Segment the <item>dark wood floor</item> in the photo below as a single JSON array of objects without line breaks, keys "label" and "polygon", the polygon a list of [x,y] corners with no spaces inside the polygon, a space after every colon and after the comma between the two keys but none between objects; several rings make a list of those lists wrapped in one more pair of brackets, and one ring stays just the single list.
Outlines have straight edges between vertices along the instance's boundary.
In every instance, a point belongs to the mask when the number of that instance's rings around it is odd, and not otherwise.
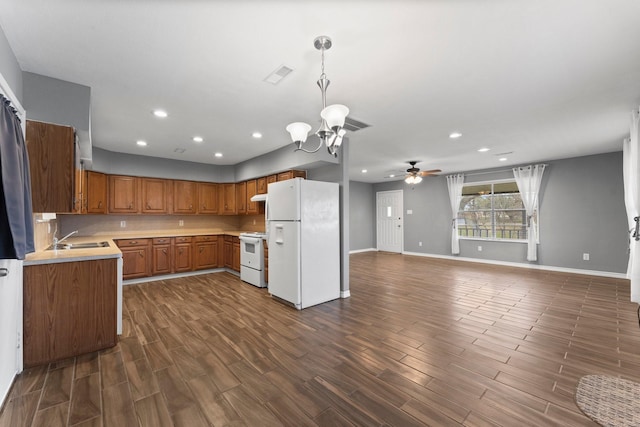
[{"label": "dark wood floor", "polygon": [[400,426],[423,425],[440,426],[593,425],[574,404],[576,382],[585,374],[601,373],[640,381],[640,337],[635,304],[630,304],[627,281],[371,252],[351,256],[351,297],[298,312],[271,299],[266,290],[247,285],[231,274],[223,273],[147,283],[124,287],[124,333],[116,348],[25,371],[17,379],[0,417],[0,426],[225,426]]}]

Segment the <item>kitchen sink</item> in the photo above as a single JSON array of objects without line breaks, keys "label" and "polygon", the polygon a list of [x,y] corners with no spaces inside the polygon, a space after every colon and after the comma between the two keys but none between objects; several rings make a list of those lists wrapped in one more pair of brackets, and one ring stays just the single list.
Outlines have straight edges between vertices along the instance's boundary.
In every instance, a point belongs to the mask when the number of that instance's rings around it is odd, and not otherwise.
[{"label": "kitchen sink", "polygon": [[47,250],[57,250],[80,249],[89,249],[109,247],[109,242],[104,241],[102,242],[98,242],[76,243],[61,243],[48,247]]}]

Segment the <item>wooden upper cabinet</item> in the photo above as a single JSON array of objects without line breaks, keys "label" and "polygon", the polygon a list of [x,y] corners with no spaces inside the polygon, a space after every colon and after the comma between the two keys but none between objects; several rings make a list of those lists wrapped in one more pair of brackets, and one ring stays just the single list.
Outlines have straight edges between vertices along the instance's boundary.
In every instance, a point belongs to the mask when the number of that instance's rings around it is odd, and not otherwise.
[{"label": "wooden upper cabinet", "polygon": [[266,177],[267,181],[267,191],[268,189],[268,184],[277,182],[277,175],[273,174],[275,175],[270,175]]},{"label": "wooden upper cabinet", "polygon": [[249,215],[255,214],[259,214],[264,212],[264,203],[256,202],[252,202],[250,198],[257,194],[258,194],[257,187],[257,180],[250,180],[246,182],[246,198],[247,202],[246,213]]},{"label": "wooden upper cabinet", "polygon": [[138,178],[129,176],[111,175],[109,177],[109,213],[139,213],[138,200]]},{"label": "wooden upper cabinet", "polygon": [[86,170],[83,185],[83,198],[84,200],[83,213],[96,214],[106,214],[108,210],[107,196],[108,182],[108,178],[106,174]]},{"label": "wooden upper cabinet", "polygon": [[306,171],[294,170],[291,170],[283,172],[277,174],[277,181],[283,181],[291,179],[298,177],[305,178],[306,180]]},{"label": "wooden upper cabinet", "polygon": [[225,183],[223,184],[219,184],[220,201],[219,210],[218,214],[227,215],[237,215],[236,198],[236,183]]},{"label": "wooden upper cabinet", "polygon": [[141,180],[141,192],[142,196],[141,203],[141,213],[152,213],[165,214],[169,213],[168,201],[171,189],[170,185],[171,181],[163,179],[143,178]]},{"label": "wooden upper cabinet", "polygon": [[197,212],[201,214],[218,214],[218,184],[212,183],[205,183],[201,182],[197,184],[198,188],[198,208]]},{"label": "wooden upper cabinet", "polygon": [[28,120],[26,124],[26,144],[29,158],[33,212],[79,213],[82,208],[80,193],[81,189],[78,183],[78,174],[81,169],[78,147],[75,141],[75,133],[72,127],[32,121]]},{"label": "wooden upper cabinet", "polygon": [[266,194],[267,192],[267,177],[256,178],[256,194]]},{"label": "wooden upper cabinet", "polygon": [[246,190],[247,186],[247,182],[236,183],[236,208],[237,214],[241,214],[243,215],[247,213],[247,192]]},{"label": "wooden upper cabinet", "polygon": [[197,209],[197,183],[192,181],[184,181],[174,180],[173,197],[173,212],[183,214],[195,214]]}]

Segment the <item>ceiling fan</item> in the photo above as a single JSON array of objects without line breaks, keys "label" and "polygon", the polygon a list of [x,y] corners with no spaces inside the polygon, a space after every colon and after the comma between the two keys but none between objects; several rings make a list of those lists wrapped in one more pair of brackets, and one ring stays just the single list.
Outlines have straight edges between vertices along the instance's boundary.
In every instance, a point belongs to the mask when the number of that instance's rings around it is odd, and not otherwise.
[{"label": "ceiling fan", "polygon": [[409,184],[416,184],[421,182],[423,177],[431,175],[434,175],[442,171],[440,169],[436,169],[424,171],[421,172],[420,169],[415,166],[419,161],[409,161],[410,167],[406,170],[407,174],[405,177],[405,182]]}]

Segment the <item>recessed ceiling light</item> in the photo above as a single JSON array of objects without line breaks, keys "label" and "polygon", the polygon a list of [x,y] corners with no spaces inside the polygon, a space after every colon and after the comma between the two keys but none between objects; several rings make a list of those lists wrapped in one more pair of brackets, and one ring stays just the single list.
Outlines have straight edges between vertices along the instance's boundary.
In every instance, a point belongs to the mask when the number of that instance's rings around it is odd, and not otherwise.
[{"label": "recessed ceiling light", "polygon": [[165,118],[169,115],[168,114],[166,111],[162,110],[154,110],[153,113],[156,117],[161,118]]},{"label": "recessed ceiling light", "polygon": [[463,135],[459,132],[452,132],[449,136],[449,138],[454,139],[460,138]]},{"label": "recessed ceiling light", "polygon": [[507,159],[506,157],[502,157],[498,159],[499,161],[503,162],[507,160]]},{"label": "recessed ceiling light", "polygon": [[203,138],[199,136],[194,136],[193,139],[193,141],[199,143],[203,142]]},{"label": "recessed ceiling light", "polygon": [[389,177],[391,178],[395,177],[395,174],[390,174]]},{"label": "recessed ceiling light", "polygon": [[146,142],[142,140],[139,140],[135,143],[139,146],[147,146],[147,142]]},{"label": "recessed ceiling light", "polygon": [[367,173],[368,172],[367,169],[362,169],[361,173],[362,172],[363,173]]},{"label": "recessed ceiling light", "polygon": [[218,152],[213,155],[218,158],[224,157],[223,156],[223,154],[219,152]]},{"label": "recessed ceiling light", "polygon": [[174,152],[179,153],[181,154],[185,152],[187,150],[184,148],[179,147],[174,149]]},{"label": "recessed ceiling light", "polygon": [[253,138],[258,139],[262,138],[262,134],[259,132],[253,132],[252,135]]},{"label": "recessed ceiling light", "polygon": [[490,150],[489,148],[484,147],[477,150],[479,152],[486,152]]}]

